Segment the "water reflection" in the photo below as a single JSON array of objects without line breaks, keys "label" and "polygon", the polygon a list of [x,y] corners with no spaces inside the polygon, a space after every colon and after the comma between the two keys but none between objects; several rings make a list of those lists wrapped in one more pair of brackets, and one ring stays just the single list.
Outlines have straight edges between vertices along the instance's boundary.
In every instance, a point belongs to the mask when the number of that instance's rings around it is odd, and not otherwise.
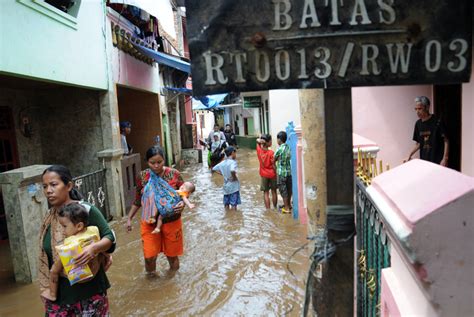
[{"label": "water reflection", "polygon": [[[222,176],[211,175],[206,166],[199,165],[186,168],[183,172],[184,178],[195,183],[196,191],[191,197],[191,201],[197,205],[194,211],[186,210],[183,217],[185,244],[185,255],[181,257],[181,268],[173,277],[167,273],[168,263],[162,255],[158,261],[158,277],[151,279],[145,277],[138,222],[134,222],[134,230],[129,234],[125,233],[123,221],[113,225],[120,241],[114,256],[114,263],[108,274],[112,284],[109,294],[112,315],[117,316],[226,316],[299,315],[304,298],[304,281],[308,267],[307,252],[303,251],[295,255],[289,264],[295,277],[287,269],[287,263],[292,253],[306,241],[306,229],[288,215],[282,215],[273,210],[264,210],[262,194],[259,190],[260,179],[255,151],[239,150],[237,159],[239,166],[238,175],[241,181],[241,195],[242,203],[237,211],[225,211],[222,202]],[[0,316],[9,315],[9,311],[4,310],[3,302],[8,298],[27,295],[28,301],[34,303],[35,315],[41,314],[41,304],[36,296],[37,290],[30,285],[20,294],[14,292],[21,287],[13,286],[0,294]],[[19,300],[15,305],[22,307]]]},{"label": "water reflection", "polygon": [[40,303],[38,286],[35,284],[27,284],[29,285],[18,284],[14,282],[13,267],[10,255],[10,250],[8,241],[4,240],[0,242],[0,316],[36,316],[44,314],[41,301]]}]

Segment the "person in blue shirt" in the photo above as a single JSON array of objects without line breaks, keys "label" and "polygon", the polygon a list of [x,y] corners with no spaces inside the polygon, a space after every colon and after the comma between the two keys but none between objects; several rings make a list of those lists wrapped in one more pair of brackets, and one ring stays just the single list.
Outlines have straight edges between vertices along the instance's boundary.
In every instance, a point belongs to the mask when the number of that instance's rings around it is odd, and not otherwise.
[{"label": "person in blue shirt", "polygon": [[237,209],[237,205],[241,204],[240,193],[240,183],[237,177],[237,173],[236,150],[234,147],[230,146],[225,149],[226,159],[215,166],[211,169],[224,177],[224,181],[223,190],[224,196],[223,201],[225,208]]},{"label": "person in blue shirt", "polygon": [[123,121],[121,122],[120,123],[121,143],[121,144],[124,154],[124,155],[128,155],[132,153],[132,148],[128,143],[126,137],[126,136],[130,134],[131,130],[131,123],[127,121]]}]

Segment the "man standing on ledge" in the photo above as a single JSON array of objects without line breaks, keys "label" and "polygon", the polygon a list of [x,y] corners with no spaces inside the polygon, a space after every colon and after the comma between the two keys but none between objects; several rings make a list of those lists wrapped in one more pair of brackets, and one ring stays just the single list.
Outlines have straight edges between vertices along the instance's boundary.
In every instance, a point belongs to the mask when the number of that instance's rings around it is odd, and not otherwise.
[{"label": "man standing on ledge", "polygon": [[430,100],[427,96],[415,97],[415,110],[419,119],[415,125],[413,139],[417,144],[410,154],[408,160],[410,160],[416,151],[420,150],[420,159],[429,161],[443,166],[447,166],[448,160],[449,144],[445,128],[441,120],[429,112],[430,108]]}]

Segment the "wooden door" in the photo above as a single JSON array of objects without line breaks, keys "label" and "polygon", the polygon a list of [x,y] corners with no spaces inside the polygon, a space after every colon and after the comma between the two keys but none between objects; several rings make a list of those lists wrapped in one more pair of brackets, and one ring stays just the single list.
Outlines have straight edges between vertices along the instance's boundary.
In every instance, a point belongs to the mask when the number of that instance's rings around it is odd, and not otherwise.
[{"label": "wooden door", "polygon": [[[19,167],[19,163],[14,124],[12,113],[10,108],[6,107],[0,107],[0,173],[8,171]],[[8,236],[3,201],[3,197],[0,190],[0,240],[6,239]]]}]

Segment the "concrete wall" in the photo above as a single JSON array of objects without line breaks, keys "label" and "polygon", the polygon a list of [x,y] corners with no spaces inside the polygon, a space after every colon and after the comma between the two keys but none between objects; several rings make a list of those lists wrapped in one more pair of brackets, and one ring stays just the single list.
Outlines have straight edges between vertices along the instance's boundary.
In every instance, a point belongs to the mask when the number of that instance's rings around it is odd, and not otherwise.
[{"label": "concrete wall", "polygon": [[[21,89],[4,88],[0,87],[0,107],[9,107],[12,111],[13,118],[15,129],[15,135],[17,144],[19,161],[20,166],[25,166],[39,163],[43,161],[43,150],[41,146],[41,136],[42,122],[38,119],[38,109],[32,104],[35,99],[35,93],[29,90]],[[21,132],[21,121],[20,114],[29,118],[32,133],[32,137],[25,137]]]},{"label": "concrete wall", "polygon": [[410,152],[414,147],[416,142],[412,141],[414,125],[417,119],[416,113],[414,111],[414,98],[421,95],[432,96],[432,86],[392,86],[388,87],[352,88],[352,94],[353,132],[370,139],[376,142],[380,148],[378,158],[382,160],[384,165],[388,164],[392,167],[402,164],[403,160],[408,158]]},{"label": "concrete wall", "polygon": [[[199,139],[204,140],[208,137],[211,130],[213,130],[214,122],[214,113],[210,111],[196,111],[196,120],[198,136]],[[205,120],[201,120],[202,117]]]},{"label": "concrete wall", "polygon": [[40,121],[42,122],[41,139],[41,145],[43,149],[43,160],[44,164],[63,164],[69,167],[73,175],[79,175],[91,172],[101,168],[96,153],[104,149],[102,137],[102,130],[100,117],[99,100],[99,92],[89,90],[74,88],[62,88],[57,89],[53,92],[46,92],[38,94],[39,114]]},{"label": "concrete wall", "polygon": [[[467,175],[474,177],[474,125],[472,124],[474,121],[474,65],[471,74],[471,81],[468,83],[462,85],[462,122],[463,120],[462,129],[462,141],[461,164],[461,172]],[[474,64],[474,54],[472,63]]]},{"label": "concrete wall", "polygon": [[[0,66],[0,72],[13,74],[72,85],[102,89],[107,89],[106,54],[104,28],[104,0],[92,0],[82,1],[76,21],[76,29],[67,24],[58,21],[55,17],[60,18],[62,12],[54,8],[50,10],[38,5],[32,0],[5,0],[0,2]],[[52,6],[45,4],[46,8]]]},{"label": "concrete wall", "polygon": [[[90,90],[68,87],[56,87],[41,90],[0,88],[0,106],[11,107],[14,118],[20,166],[24,166],[36,164],[62,164],[68,166],[74,176],[94,171],[100,167],[96,152],[103,150],[102,132],[99,105],[99,92]],[[28,117],[32,128],[32,137],[25,137],[20,131],[20,114]]]},{"label": "concrete wall", "polygon": [[123,87],[117,87],[117,92],[120,121],[130,121],[132,124],[132,131],[127,137],[127,141],[133,148],[133,152],[141,155],[142,161],[145,157],[146,150],[155,143],[155,136],[162,136],[161,114],[158,99],[158,95],[144,92]]},{"label": "concrete wall", "polygon": [[35,279],[37,274],[38,252],[39,250],[37,241],[39,236],[40,225],[48,209],[47,202],[42,190],[41,179],[41,173],[49,166],[43,165],[34,165],[10,171],[0,174],[0,179],[9,234],[9,240],[12,259],[16,282],[30,283]]}]

